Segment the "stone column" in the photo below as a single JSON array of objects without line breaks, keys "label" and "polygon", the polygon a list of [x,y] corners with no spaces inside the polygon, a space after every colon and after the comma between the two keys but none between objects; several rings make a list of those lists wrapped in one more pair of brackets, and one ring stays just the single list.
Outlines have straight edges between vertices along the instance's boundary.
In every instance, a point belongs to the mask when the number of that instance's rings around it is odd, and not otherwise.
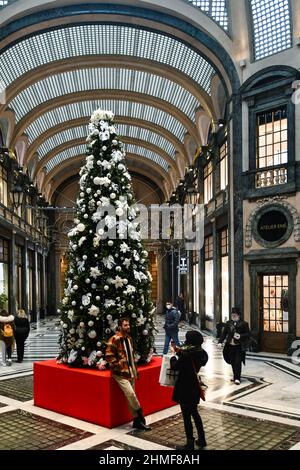
[{"label": "stone column", "polygon": [[24,239],[24,247],[22,259],[22,281],[23,301],[23,307],[27,314],[29,313],[28,296],[29,298],[28,287],[28,239]]},{"label": "stone column", "polygon": [[15,238],[16,232],[12,230],[11,237],[9,248],[9,285],[9,313],[15,316],[16,312],[16,302],[17,292],[16,285],[17,287],[16,266],[16,252],[15,254],[16,249]]},{"label": "stone column", "polygon": [[38,280],[37,269],[37,245],[34,245],[33,267],[33,277],[32,298],[32,304],[33,316],[35,320],[35,321],[39,321],[39,308],[37,300],[37,291],[38,287],[37,284]]}]

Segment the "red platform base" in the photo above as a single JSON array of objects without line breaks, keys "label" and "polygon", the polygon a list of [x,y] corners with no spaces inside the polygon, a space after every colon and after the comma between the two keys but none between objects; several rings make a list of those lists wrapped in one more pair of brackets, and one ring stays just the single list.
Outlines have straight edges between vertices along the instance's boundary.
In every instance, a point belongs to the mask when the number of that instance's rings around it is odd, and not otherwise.
[{"label": "red platform base", "polygon": [[[57,364],[55,360],[34,363],[34,405],[43,408],[109,428],[116,427],[132,420],[125,397],[109,371],[103,371],[80,369],[72,369],[67,366]],[[160,386],[158,381],[161,363],[161,357],[154,357],[150,364],[139,367],[139,378],[136,382],[136,391],[145,416],[176,405],[171,399],[173,389]]]}]

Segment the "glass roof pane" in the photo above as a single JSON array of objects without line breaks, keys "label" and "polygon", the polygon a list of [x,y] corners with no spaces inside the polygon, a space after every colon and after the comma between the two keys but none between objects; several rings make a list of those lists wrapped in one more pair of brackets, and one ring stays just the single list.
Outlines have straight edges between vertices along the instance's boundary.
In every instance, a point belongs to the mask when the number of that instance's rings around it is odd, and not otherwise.
[{"label": "glass roof pane", "polygon": [[16,1],[18,0],[0,0],[0,10],[5,7],[15,2]]},{"label": "glass roof pane", "polygon": [[172,143],[166,139],[162,136],[149,130],[140,127],[128,125],[119,124],[117,127],[118,132],[120,136],[124,136],[142,140],[149,143],[161,148],[163,150],[172,158],[175,159],[175,149]]},{"label": "glass roof pane", "polygon": [[82,144],[84,145],[79,145],[75,147],[72,147],[61,152],[54,157],[45,165],[46,169],[46,172],[49,173],[54,167],[58,165],[64,161],[81,155],[84,156],[87,148],[86,144]]},{"label": "glass roof pane", "polygon": [[67,94],[89,90],[121,90],[145,94],[149,95],[168,102],[180,110],[192,120],[194,120],[195,110],[200,104],[195,97],[181,86],[165,78],[140,71],[123,69],[105,68],[93,68],[91,69],[76,70],[56,75],[50,76],[25,89],[20,93],[11,101],[10,106],[15,112],[17,122],[33,109],[47,101]]},{"label": "glass roof pane", "polygon": [[100,108],[103,109],[111,109],[117,116],[126,118],[127,116],[138,119],[139,121],[144,120],[163,127],[170,132],[171,132],[181,143],[187,130],[178,120],[161,110],[156,108],[139,103],[133,103],[129,101],[104,100],[98,101],[85,101],[69,104],[52,110],[44,114],[33,122],[25,131],[29,138],[29,143],[32,144],[36,139],[50,128],[65,122],[67,127],[69,122],[73,119],[85,118],[88,122],[93,110]]},{"label": "glass roof pane", "polygon": [[74,119],[80,118],[84,118],[88,121],[93,111],[98,108],[112,110],[116,116],[123,117],[126,119],[127,115],[133,118],[150,122],[164,128],[171,132],[181,143],[187,130],[176,118],[157,108],[139,103],[133,102],[113,100],[100,100],[98,101],[86,101],[69,104],[52,110],[44,114],[33,122],[25,131],[29,138],[30,145],[41,135],[50,128],[62,123],[67,123]]},{"label": "glass roof pane", "polygon": [[205,13],[213,19],[226,31],[229,29],[228,24],[228,13],[227,4],[226,0],[184,0],[201,9]]},{"label": "glass roof pane", "polygon": [[[47,174],[54,169],[58,165],[64,161],[70,159],[70,165],[71,163],[71,159],[76,156],[85,155],[86,148],[86,144],[82,145],[79,145],[68,149],[58,154],[45,164],[46,172]],[[159,155],[154,152],[143,147],[138,146],[130,144],[125,144],[125,150],[127,153],[131,153],[135,155],[141,156],[150,160],[156,163],[160,166],[166,171],[168,171],[168,163]]]},{"label": "glass roof pane", "polygon": [[125,144],[125,149],[126,153],[131,153],[151,160],[159,165],[166,171],[168,171],[169,164],[168,166],[168,164],[161,156],[150,150],[136,145],[129,144]]},{"label": "glass roof pane", "polygon": [[89,133],[89,130],[87,125],[84,126],[71,128],[59,133],[52,136],[48,139],[39,147],[37,151],[39,155],[39,160],[40,160],[57,147],[65,143],[82,138],[84,141]]},{"label": "glass roof pane", "polygon": [[289,0],[251,0],[251,8],[253,20],[254,50],[254,55],[256,60],[264,58],[288,48],[292,47],[292,39],[291,24]]},{"label": "glass roof pane", "polygon": [[[171,143],[162,136],[146,129],[135,126],[119,124],[120,125],[116,125],[118,133],[120,136],[138,139],[157,146],[164,150],[171,158],[175,159],[175,148]],[[67,129],[50,137],[37,149],[39,156],[39,160],[42,160],[46,155],[57,147],[65,143],[81,138],[85,141],[86,137],[89,133],[88,125],[85,125]]]},{"label": "glass roof pane", "polygon": [[23,40],[14,45],[0,55],[0,75],[7,86],[23,74],[37,67],[48,63],[52,61],[85,55],[124,55],[152,60],[174,67],[193,79],[208,93],[210,92],[211,77],[215,72],[212,66],[199,54],[181,42],[158,33],[121,25],[98,24],[88,24],[66,27],[60,29],[46,32]]}]

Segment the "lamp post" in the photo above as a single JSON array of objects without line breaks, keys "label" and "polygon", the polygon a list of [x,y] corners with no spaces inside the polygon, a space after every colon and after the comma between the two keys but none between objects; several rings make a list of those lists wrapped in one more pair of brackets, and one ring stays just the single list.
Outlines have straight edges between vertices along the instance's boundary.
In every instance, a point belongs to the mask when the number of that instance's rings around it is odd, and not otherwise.
[{"label": "lamp post", "polygon": [[18,184],[14,185],[11,191],[12,195],[13,205],[16,211],[18,211],[19,207],[21,207],[23,203],[24,197],[24,192],[22,187],[17,183]]}]

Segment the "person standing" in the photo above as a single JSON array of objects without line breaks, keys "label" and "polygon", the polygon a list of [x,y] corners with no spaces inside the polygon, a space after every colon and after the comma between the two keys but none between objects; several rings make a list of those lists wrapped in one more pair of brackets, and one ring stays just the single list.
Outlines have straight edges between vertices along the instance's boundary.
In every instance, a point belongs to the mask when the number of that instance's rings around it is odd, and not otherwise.
[{"label": "person standing", "polygon": [[186,321],[186,313],[184,299],[183,293],[180,293],[176,300],[176,307],[177,309],[180,314],[180,321]]},{"label": "person standing", "polygon": [[15,339],[14,338],[15,331],[14,316],[8,314],[7,310],[2,310],[0,314],[0,341],[4,342],[5,348],[5,357],[7,357],[7,361],[3,357],[3,365],[11,366],[12,362],[11,355],[12,357],[12,351]]},{"label": "person standing", "polygon": [[242,320],[240,312],[237,308],[232,308],[231,320],[227,322],[222,332],[219,340],[218,347],[222,348],[222,343],[226,340],[223,352],[224,360],[232,366],[233,376],[232,382],[233,380],[236,385],[240,385],[241,381],[242,361],[245,365],[246,348],[250,334],[249,326],[247,322]]},{"label": "person standing", "polygon": [[173,340],[176,346],[180,346],[179,338],[178,338],[180,315],[177,310],[173,305],[172,301],[168,301],[166,304],[165,323],[163,328],[165,329],[165,340],[163,352],[164,355],[168,353],[170,341]]},{"label": "person standing", "polygon": [[[206,351],[202,347],[203,341],[203,337],[199,331],[187,331],[185,343],[181,348],[175,347],[174,350],[178,354],[170,359],[171,369],[179,371],[178,377],[175,384],[172,399],[180,405],[183,418],[186,437],[186,444],[183,446],[177,446],[176,450],[194,450],[195,445],[200,448],[205,448],[207,445],[205,437],[205,433],[201,417],[198,411],[198,405],[200,401],[200,384],[197,375],[201,367],[206,365],[208,358]],[[195,442],[193,432],[192,417],[198,433],[198,440]]]},{"label": "person standing", "polygon": [[15,327],[16,325],[15,337],[17,349],[17,357],[18,357],[17,361],[18,363],[22,363],[24,356],[24,354],[25,342],[29,334],[30,330],[30,325],[26,314],[24,310],[20,309],[18,312],[17,316],[15,318]]},{"label": "person standing", "polygon": [[128,403],[129,410],[133,417],[133,428],[146,431],[151,429],[146,423],[140,404],[135,392],[135,381],[138,376],[134,354],[133,343],[130,334],[130,324],[128,318],[121,318],[119,321],[119,331],[108,340],[105,356],[112,372],[112,376],[123,392]]}]

